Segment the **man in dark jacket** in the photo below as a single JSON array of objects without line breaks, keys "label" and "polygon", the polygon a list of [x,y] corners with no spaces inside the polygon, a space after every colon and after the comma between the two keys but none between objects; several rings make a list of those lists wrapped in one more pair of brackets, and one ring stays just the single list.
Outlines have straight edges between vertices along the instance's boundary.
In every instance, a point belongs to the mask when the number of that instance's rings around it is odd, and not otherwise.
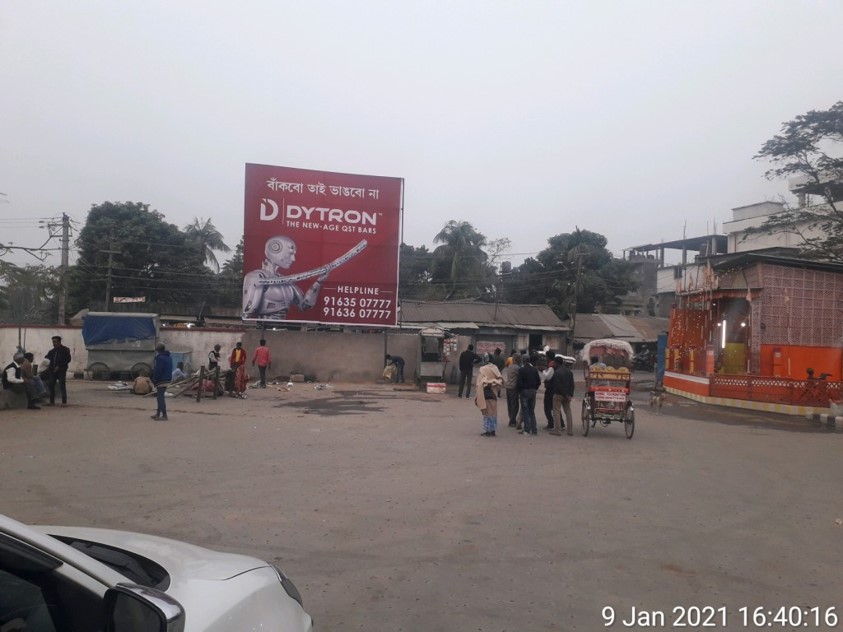
[{"label": "man in dark jacket", "polygon": [[168,386],[172,378],[173,364],[170,352],[165,349],[165,345],[159,343],[156,347],[157,354],[154,359],[152,380],[156,387],[157,393],[157,412],[151,418],[155,420],[168,420],[165,395]]},{"label": "man in dark jacket", "polygon": [[473,375],[474,365],[481,361],[481,357],[474,352],[474,346],[470,343],[466,350],[460,354],[459,359],[460,380],[459,384],[458,397],[462,397],[465,386],[465,397],[469,399]]},{"label": "man in dark jacket", "polygon": [[541,383],[541,378],[538,371],[534,365],[537,359],[536,356],[531,355],[529,358],[522,358],[523,362],[523,366],[519,369],[517,379],[517,385],[523,418],[523,429],[518,434],[537,435],[537,425],[535,413],[536,397],[536,393]]},{"label": "man in dark jacket", "polygon": [[50,378],[48,383],[49,395],[49,405],[55,405],[55,389],[57,383],[59,385],[62,407],[67,405],[66,375],[71,359],[71,355],[70,351],[66,346],[62,345],[62,338],[59,336],[52,336],[53,347],[45,356],[49,363],[49,367],[48,371]]},{"label": "man in dark jacket", "polygon": [[554,427],[550,434],[561,436],[561,429],[566,426],[562,423],[561,416],[563,409],[567,423],[567,435],[573,435],[573,418],[570,403],[574,395],[575,386],[573,373],[570,368],[574,359],[570,357],[558,356],[555,360],[555,370],[550,382],[550,388],[553,392],[552,405],[552,412]]},{"label": "man in dark jacket", "polygon": [[394,381],[402,383],[404,382],[404,372],[405,360],[401,356],[386,354],[385,359],[387,364],[391,363],[395,365],[396,369]]}]

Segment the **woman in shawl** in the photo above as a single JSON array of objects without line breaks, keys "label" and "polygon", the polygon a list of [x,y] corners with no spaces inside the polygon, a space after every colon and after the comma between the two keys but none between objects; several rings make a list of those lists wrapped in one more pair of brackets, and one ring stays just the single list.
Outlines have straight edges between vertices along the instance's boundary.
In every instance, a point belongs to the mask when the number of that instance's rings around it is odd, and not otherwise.
[{"label": "woman in shawl", "polygon": [[235,372],[234,383],[235,396],[242,399],[246,398],[245,392],[248,384],[249,376],[244,362],[238,366]]},{"label": "woman in shawl", "polygon": [[484,428],[483,437],[495,437],[497,424],[497,401],[500,396],[501,388],[503,381],[499,369],[491,362],[480,367],[476,383],[476,397],[475,402],[482,415]]}]

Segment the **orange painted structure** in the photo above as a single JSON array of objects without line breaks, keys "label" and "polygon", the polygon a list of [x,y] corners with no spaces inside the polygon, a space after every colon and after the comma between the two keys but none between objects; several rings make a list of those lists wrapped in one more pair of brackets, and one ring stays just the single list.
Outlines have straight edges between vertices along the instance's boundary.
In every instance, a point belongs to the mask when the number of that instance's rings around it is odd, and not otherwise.
[{"label": "orange painted structure", "polygon": [[[665,386],[674,392],[698,398],[735,399],[826,408],[831,400],[840,400],[843,370],[843,265],[750,253],[711,257],[704,271],[704,282],[691,291],[679,294],[671,315],[666,358]],[[808,368],[815,379],[810,379]]]}]

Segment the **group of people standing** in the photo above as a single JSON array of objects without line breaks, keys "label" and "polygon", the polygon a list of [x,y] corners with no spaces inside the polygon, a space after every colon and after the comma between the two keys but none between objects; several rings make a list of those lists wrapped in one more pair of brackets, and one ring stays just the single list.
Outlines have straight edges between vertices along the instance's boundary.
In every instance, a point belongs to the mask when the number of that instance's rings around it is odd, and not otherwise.
[{"label": "group of people standing", "polygon": [[25,394],[27,399],[27,408],[34,410],[41,409],[36,403],[49,396],[49,402],[45,405],[54,406],[56,401],[56,387],[58,387],[62,407],[67,405],[66,377],[72,357],[69,349],[63,345],[61,336],[52,336],[52,348],[46,353],[43,361],[36,368],[34,354],[30,352],[18,351],[13,356],[12,362],[5,366],[2,375],[2,385],[4,390]]},{"label": "group of people standing", "polygon": [[[229,357],[230,379],[227,383],[227,391],[231,394],[241,395],[245,392],[249,377],[246,365],[248,354],[241,342],[237,342]],[[266,388],[266,375],[271,366],[271,355],[265,339],[261,339],[252,357],[252,366],[257,366],[260,378],[258,384],[260,388]],[[220,366],[221,351],[221,345],[217,344],[208,354],[208,370],[213,371]]]},{"label": "group of people standing", "polygon": [[572,370],[574,358],[557,354],[551,351],[546,352],[547,368],[541,372],[535,367],[540,357],[522,352],[513,351],[508,359],[504,360],[498,348],[492,356],[483,358],[475,353],[472,344],[459,358],[461,376],[458,394],[461,398],[464,390],[469,398],[474,365],[481,365],[477,376],[475,402],[483,417],[483,437],[496,437],[498,401],[505,392],[509,426],[517,429],[520,434],[531,436],[538,435],[537,419],[535,411],[538,392],[543,384],[545,390],[543,405],[547,423],[545,429],[558,437],[567,426],[567,435],[573,435],[573,419],[570,403],[574,396],[575,384]]},{"label": "group of people standing", "polygon": [[[157,410],[151,419],[160,420],[168,420],[166,405],[166,391],[170,384],[183,380],[187,377],[181,362],[174,368],[170,352],[160,342],[156,347],[156,353],[153,364],[153,374],[151,379],[156,389],[157,401]],[[229,357],[230,377],[226,384],[226,389],[231,396],[243,397],[249,378],[246,366],[248,355],[241,342],[237,342]],[[262,338],[252,357],[252,366],[257,366],[260,374],[259,387],[266,388],[266,374],[271,365],[271,356],[265,340]],[[208,371],[214,371],[220,367],[222,346],[217,344],[208,352]]]}]

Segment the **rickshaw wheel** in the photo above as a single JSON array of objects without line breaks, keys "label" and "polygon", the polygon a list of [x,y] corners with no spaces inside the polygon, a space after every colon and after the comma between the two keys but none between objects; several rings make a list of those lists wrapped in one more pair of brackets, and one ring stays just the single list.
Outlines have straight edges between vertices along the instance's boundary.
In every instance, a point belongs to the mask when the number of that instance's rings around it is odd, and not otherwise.
[{"label": "rickshaw wheel", "polygon": [[635,417],[634,410],[628,409],[625,416],[624,421],[624,428],[627,439],[631,439],[634,433],[635,425]]},{"label": "rickshaw wheel", "polygon": [[584,397],[582,404],[582,432],[583,436],[588,436],[589,431],[590,427],[591,409],[587,397]]},{"label": "rickshaw wheel", "polygon": [[107,365],[101,362],[97,362],[90,365],[87,370],[88,370],[92,380],[106,380],[110,378],[110,371]]},{"label": "rickshaw wheel", "polygon": [[146,363],[140,362],[142,363],[137,363],[132,367],[131,374],[133,378],[139,376],[142,371],[146,372],[149,377],[152,373],[152,368]]}]

